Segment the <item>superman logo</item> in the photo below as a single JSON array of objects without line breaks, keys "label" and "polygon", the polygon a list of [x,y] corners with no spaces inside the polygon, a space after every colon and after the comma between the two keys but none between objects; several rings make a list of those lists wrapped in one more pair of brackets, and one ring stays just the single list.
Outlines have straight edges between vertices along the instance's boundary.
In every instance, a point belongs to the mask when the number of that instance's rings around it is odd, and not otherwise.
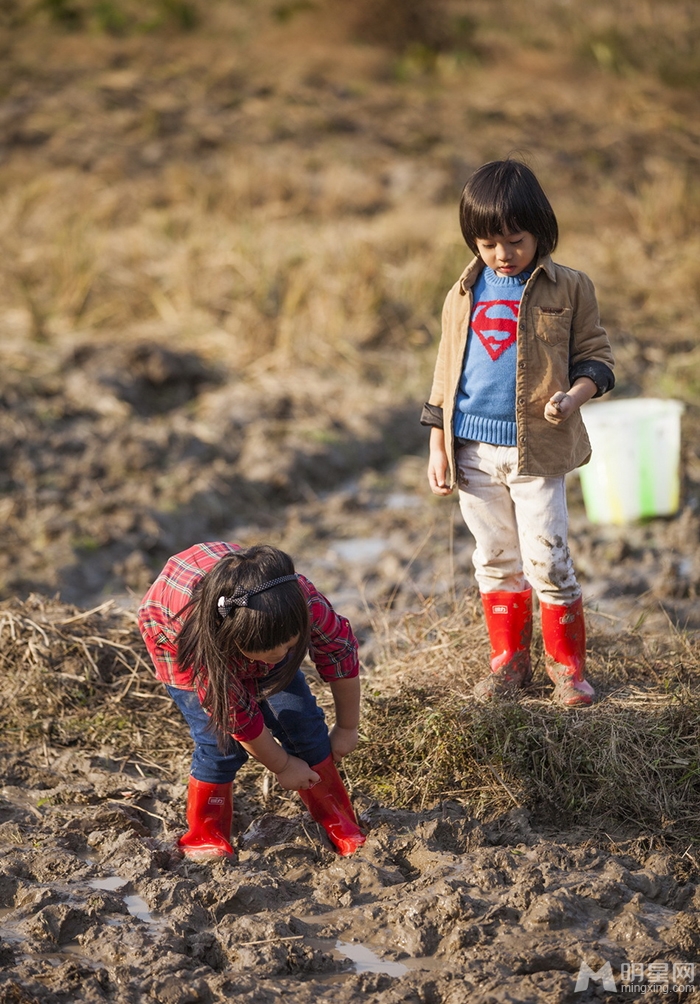
[{"label": "superman logo", "polygon": [[516,342],[519,300],[492,300],[479,302],[474,311],[471,321],[471,326],[493,361],[497,360],[508,348]]}]

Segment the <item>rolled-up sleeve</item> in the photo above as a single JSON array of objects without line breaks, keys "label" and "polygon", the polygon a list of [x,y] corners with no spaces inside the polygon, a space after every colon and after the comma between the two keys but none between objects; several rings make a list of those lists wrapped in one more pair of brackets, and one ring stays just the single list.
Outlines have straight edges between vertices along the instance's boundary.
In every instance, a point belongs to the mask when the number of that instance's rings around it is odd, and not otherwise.
[{"label": "rolled-up sleeve", "polygon": [[444,428],[444,416],[442,407],[436,406],[426,402],[423,407],[421,414],[420,421],[420,425],[440,428]]},{"label": "rolled-up sleeve", "polygon": [[230,718],[230,733],[235,740],[246,742],[255,741],[262,732],[264,727],[264,721],[262,713],[256,705],[255,709],[244,723],[238,715],[234,717]]}]

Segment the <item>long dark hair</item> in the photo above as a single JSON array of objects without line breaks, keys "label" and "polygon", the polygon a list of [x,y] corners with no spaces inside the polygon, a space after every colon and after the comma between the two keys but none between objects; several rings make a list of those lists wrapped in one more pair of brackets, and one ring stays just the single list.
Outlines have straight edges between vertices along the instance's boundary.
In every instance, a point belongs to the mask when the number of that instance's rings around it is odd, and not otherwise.
[{"label": "long dark hair", "polygon": [[250,595],[246,606],[232,606],[223,617],[218,605],[220,597],[230,597],[275,579],[294,574],[294,565],[289,555],[269,545],[256,545],[226,555],[200,580],[189,603],[178,615],[184,622],[178,637],[178,662],[181,668],[190,670],[193,684],[205,677],[206,690],[203,706],[210,713],[212,727],[222,748],[226,748],[230,731],[228,691],[245,693],[243,684],[236,678],[235,665],[242,657],[242,652],[266,652],[284,644],[297,634],[299,639],[293,650],[281,664],[261,681],[261,695],[268,696],[284,689],[291,681],[305,656],[309,642],[309,615],[306,599],[297,580],[285,581],[261,592]]},{"label": "long dark hair", "polygon": [[513,159],[488,162],[472,174],[463,188],[460,203],[460,223],[465,242],[474,253],[479,254],[476,241],[497,235],[527,231],[537,238],[537,252],[539,257],[553,253],[558,241],[558,225],[553,209],[539,182],[531,169],[521,162]]}]

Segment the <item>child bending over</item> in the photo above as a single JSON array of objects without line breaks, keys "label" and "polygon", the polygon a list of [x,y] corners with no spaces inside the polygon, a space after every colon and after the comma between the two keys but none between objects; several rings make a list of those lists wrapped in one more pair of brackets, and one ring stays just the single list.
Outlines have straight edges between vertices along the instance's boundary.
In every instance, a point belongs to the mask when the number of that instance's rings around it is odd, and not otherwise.
[{"label": "child bending over", "polygon": [[[352,629],[308,579],[296,573],[290,556],[266,544],[243,549],[226,541],[198,544],[170,558],[144,598],[139,609],[139,627],[159,678],[186,720],[194,743],[187,803],[188,832],[177,841],[182,852],[193,859],[232,857],[233,779],[250,755],[265,765],[285,789],[296,790],[314,819],[322,825],[340,855],[352,854],[365,840],[336,766],[358,743],[360,693],[358,647]],[[335,724],[330,731],[299,667],[307,650],[323,680],[330,684],[335,710]]]}]

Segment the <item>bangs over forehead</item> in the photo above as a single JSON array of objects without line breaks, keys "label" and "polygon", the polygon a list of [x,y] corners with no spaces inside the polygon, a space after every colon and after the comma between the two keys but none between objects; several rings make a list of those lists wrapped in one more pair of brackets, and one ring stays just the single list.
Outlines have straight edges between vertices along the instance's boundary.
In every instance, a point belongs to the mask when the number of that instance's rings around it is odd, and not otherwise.
[{"label": "bangs over forehead", "polygon": [[483,240],[501,235],[505,236],[529,230],[529,228],[521,224],[519,219],[506,207],[498,207],[482,206],[475,210],[472,219],[472,225],[471,229],[475,239]]},{"label": "bangs over forehead", "polygon": [[464,187],[460,203],[460,224],[465,241],[473,252],[477,253],[476,240],[525,231],[530,233],[537,239],[539,255],[550,254],[556,246],[558,238],[558,227],[553,209],[533,172],[519,161],[505,160],[486,164],[471,176]]}]

